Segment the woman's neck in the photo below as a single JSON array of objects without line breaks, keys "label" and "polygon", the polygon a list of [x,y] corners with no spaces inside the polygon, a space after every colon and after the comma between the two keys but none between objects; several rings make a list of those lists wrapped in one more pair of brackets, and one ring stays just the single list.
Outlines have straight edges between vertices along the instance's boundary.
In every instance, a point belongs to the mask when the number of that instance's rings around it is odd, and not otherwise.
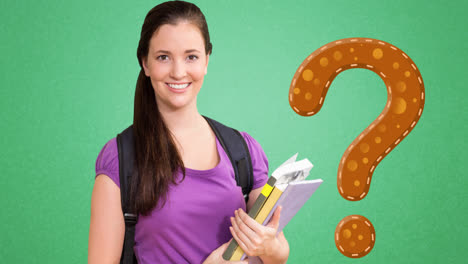
[{"label": "woman's neck", "polygon": [[192,133],[200,129],[204,124],[204,119],[199,113],[195,102],[183,108],[177,109],[170,109],[158,108],[168,129],[177,137]]}]

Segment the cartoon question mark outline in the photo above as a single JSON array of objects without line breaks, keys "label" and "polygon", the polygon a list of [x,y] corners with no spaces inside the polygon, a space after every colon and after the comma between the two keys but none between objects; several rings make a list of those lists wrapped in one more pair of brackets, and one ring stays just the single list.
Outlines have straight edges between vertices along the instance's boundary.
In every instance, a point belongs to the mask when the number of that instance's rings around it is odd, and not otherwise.
[{"label": "cartoon question mark outline", "polygon": [[[387,88],[387,102],[383,111],[349,146],[343,155],[338,168],[337,186],[341,197],[351,201],[358,201],[364,198],[369,191],[372,175],[376,167],[390,151],[396,147],[412,130],[420,118],[423,110],[425,93],[423,81],[420,72],[409,56],[399,49],[389,43],[379,40],[367,38],[347,38],[328,43],[315,51],[306,58],[295,73],[289,91],[289,104],[297,114],[304,116],[311,116],[320,111],[331,83],[338,74],[348,69],[357,68],[369,69],[381,77]],[[372,250],[375,240],[375,231],[371,222],[365,217],[358,215],[351,215],[344,218],[339,222],[335,231],[335,242],[338,249],[343,255],[353,258],[358,258],[366,255]]]}]

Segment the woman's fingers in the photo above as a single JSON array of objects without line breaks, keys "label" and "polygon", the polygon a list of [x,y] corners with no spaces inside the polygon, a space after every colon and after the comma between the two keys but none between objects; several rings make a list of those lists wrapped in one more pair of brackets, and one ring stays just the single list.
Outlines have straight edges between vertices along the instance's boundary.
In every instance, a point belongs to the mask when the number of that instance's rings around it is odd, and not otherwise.
[{"label": "woman's fingers", "polygon": [[248,228],[251,232],[248,233],[250,234],[258,234],[261,236],[263,235],[264,231],[264,226],[258,223],[245,212],[241,209],[237,210],[236,209],[235,215],[236,213],[236,218],[240,219],[247,229]]},{"label": "woman's fingers", "polygon": [[234,239],[236,240],[238,244],[242,249],[245,253],[249,255],[249,249],[243,241],[243,240],[239,238],[239,237],[235,231],[233,227],[230,227],[231,234],[232,234]]},{"label": "woman's fingers", "polygon": [[245,246],[241,248],[245,251],[244,247],[245,248],[251,248],[252,246],[252,242],[245,232],[241,229],[238,222],[235,218],[231,217],[232,229],[233,236],[239,244],[240,246],[241,242]]},{"label": "woman's fingers", "polygon": [[256,256],[261,255],[268,251],[272,251],[271,247],[277,243],[276,233],[279,225],[280,216],[282,207],[277,207],[268,225],[264,226],[260,224],[253,219],[245,212],[241,209],[235,211],[235,217],[231,219],[232,226],[230,230],[234,238],[247,255],[252,256]]}]

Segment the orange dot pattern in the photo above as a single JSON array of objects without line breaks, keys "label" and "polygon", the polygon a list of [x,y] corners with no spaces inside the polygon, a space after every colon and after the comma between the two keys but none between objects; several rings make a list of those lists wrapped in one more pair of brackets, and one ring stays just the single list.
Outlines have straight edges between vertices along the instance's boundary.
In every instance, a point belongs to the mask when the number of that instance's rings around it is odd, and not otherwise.
[{"label": "orange dot pattern", "polygon": [[375,230],[372,224],[368,219],[363,216],[359,215],[351,215],[342,219],[337,226],[335,233],[335,243],[338,250],[344,255],[351,258],[359,258],[364,256],[368,254],[372,249],[375,243]]},{"label": "orange dot pattern", "polygon": [[[304,116],[311,116],[320,111],[331,83],[338,74],[348,69],[357,68],[363,68],[373,71],[381,77],[387,89],[387,102],[382,112],[349,146],[342,157],[338,171],[337,185],[340,195],[347,200],[355,201],[363,199],[368,193],[372,176],[376,167],[388,153],[405,138],[419,120],[423,110],[425,99],[425,93],[423,81],[420,72],[410,57],[398,48],[386,42],[374,39],[362,38],[348,38],[329,43],[316,50],[305,59],[296,72],[292,80],[289,92],[289,104],[297,114]],[[300,89],[300,94],[294,89]]]}]

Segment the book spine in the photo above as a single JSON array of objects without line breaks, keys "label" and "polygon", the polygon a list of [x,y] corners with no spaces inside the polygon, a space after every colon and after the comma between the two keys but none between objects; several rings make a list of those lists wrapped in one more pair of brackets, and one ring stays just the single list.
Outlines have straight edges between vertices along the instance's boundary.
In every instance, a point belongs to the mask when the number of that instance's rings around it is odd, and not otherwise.
[{"label": "book spine", "polygon": [[240,246],[238,246],[235,251],[231,259],[231,261],[240,261],[244,254],[244,252]]},{"label": "book spine", "polygon": [[[271,193],[273,189],[273,187],[276,182],[276,178],[272,177],[270,177],[267,182],[262,189],[262,190],[251,209],[249,211],[248,215],[254,219],[255,219],[266,200]],[[234,239],[233,239],[226,250],[223,254],[223,259],[226,260],[233,260],[232,258],[236,250],[239,246],[236,240]],[[240,260],[241,255],[238,260]]]},{"label": "book spine", "polygon": [[259,224],[263,225],[265,220],[270,213],[273,213],[273,209],[283,193],[284,192],[275,187],[270,196],[267,200],[259,213],[255,219]]}]

